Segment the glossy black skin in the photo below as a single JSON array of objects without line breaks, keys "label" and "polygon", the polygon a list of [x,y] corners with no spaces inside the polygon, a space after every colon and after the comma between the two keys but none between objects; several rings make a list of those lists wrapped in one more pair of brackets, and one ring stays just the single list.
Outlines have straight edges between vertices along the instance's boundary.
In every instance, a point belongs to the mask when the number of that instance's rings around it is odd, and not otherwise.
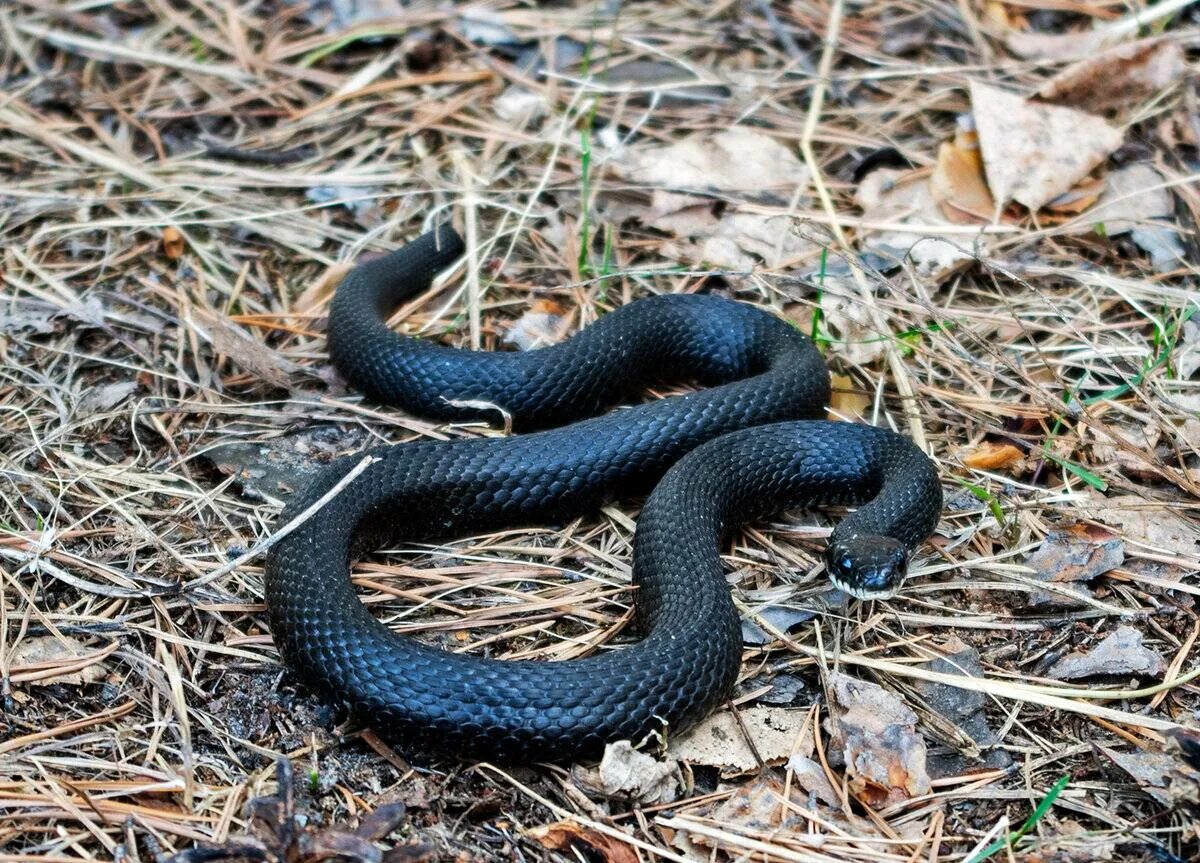
[{"label": "glossy black skin", "polygon": [[[504,760],[565,760],[596,754],[607,741],[677,733],[727,699],[739,671],[740,628],[718,556],[724,536],[743,521],[792,506],[869,501],[836,527],[830,547],[845,539],[863,558],[867,580],[884,578],[881,567],[900,546],[899,579],[909,552],[934,530],[941,505],[941,490],[933,464],[905,438],[875,427],[818,421],[830,393],[827,369],[812,343],[794,327],[761,309],[712,296],[661,295],[624,305],[560,345],[525,353],[472,352],[438,346],[389,331],[383,321],[397,303],[428,288],[431,278],[462,252],[458,236],[444,226],[384,258],[358,266],[339,288],[331,310],[329,338],[332,358],[354,387],[428,417],[459,418],[493,414],[449,402],[486,402],[504,408],[518,429],[562,427],[504,438],[408,443],[372,451],[379,459],[270,552],[264,587],[275,641],[291,666],[399,742],[421,750]],[[390,632],[359,603],[348,580],[351,559],[384,543],[454,537],[511,526],[564,522],[612,498],[645,492],[661,479],[643,508],[635,538],[634,575],[640,642],[566,662],[497,661],[443,652]],[[580,420],[638,393],[652,382],[689,380],[710,384],[710,388]],[[279,525],[285,524],[330,490],[362,456],[336,461],[284,510]],[[887,550],[881,559],[870,553],[872,536]]]}]

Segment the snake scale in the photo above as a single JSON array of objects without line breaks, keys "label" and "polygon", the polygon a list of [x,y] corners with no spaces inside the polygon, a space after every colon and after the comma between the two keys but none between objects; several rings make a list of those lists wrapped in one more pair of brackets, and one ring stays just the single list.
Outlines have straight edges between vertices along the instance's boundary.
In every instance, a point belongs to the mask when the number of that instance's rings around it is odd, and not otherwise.
[{"label": "snake scale", "polygon": [[[821,421],[830,392],[829,371],[814,344],[791,324],[760,308],[708,294],[655,295],[620,306],[562,343],[529,352],[468,351],[402,335],[387,328],[387,315],[463,254],[463,242],[450,226],[440,226],[387,256],[358,264],[337,289],[329,316],[330,358],[348,381],[371,399],[442,420],[476,419],[502,408],[519,434],[497,438],[410,442],[371,450],[376,459],[270,550],[264,591],[275,643],[299,676],[352,708],[381,732],[412,749],[469,757],[563,761],[596,754],[607,741],[679,732],[728,699],[740,669],[740,624],[718,555],[728,533],[747,521],[788,508],[823,503],[862,505],[836,525],[826,551],[826,568],[837,587],[862,598],[892,594],[903,580],[909,554],[934,530],[941,508],[941,488],[934,464],[905,437],[869,425]],[[374,618],[356,596],[348,576],[352,560],[385,544],[466,536],[507,527],[566,522],[612,499],[649,492],[634,536],[633,583],[639,641],[566,662],[503,661],[446,652],[398,635]],[[278,524],[286,525],[336,488],[363,455],[336,459],[284,509]],[[606,408],[636,399],[650,383],[696,382],[706,388],[597,415]]]}]

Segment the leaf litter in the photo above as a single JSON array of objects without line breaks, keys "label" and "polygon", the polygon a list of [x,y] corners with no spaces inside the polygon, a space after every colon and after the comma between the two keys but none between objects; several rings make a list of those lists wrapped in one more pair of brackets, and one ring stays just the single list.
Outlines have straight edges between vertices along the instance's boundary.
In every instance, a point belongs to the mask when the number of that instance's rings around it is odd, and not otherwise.
[{"label": "leaf litter", "polygon": [[[1185,768],[1195,769],[1196,682],[1200,406],[1196,391],[1196,94],[1188,51],[1196,11],[1176,1],[1034,10],[1029,4],[755,3],[696,10],[676,4],[493,4],[463,8],[374,3],[209,6],[177,4],[80,4],[67,18],[34,1],[3,10],[0,301],[0,846],[21,858],[194,860],[217,849],[277,859],[426,860],[554,859],[957,860],[1013,835],[1013,859],[1193,860],[1197,844]],[[938,460],[951,504],[897,599],[869,604],[829,600],[819,554],[834,513],[786,513],[749,527],[723,546],[734,600],[751,610],[735,704],[717,712],[708,746],[680,759],[677,733],[628,747],[629,763],[609,760],[609,794],[553,767],[430,762],[342,713],[281,668],[270,638],[257,559],[228,567],[269,534],[283,497],[326,459],[377,443],[501,434],[475,425],[438,425],[362,400],[331,373],[323,333],[332,285],[353,260],[387,251],[472,200],[474,248],[488,251],[477,286],[455,272],[397,314],[394,326],[432,342],[503,350],[550,343],[641,295],[708,290],[763,305],[815,336],[838,376],[833,411],[920,435]],[[555,661],[617,648],[631,633],[628,553],[639,502],[630,499],[582,521],[390,550],[355,567],[359,595],[387,625],[433,646],[495,657]],[[1099,673],[1059,682],[1047,673],[1066,657],[1083,663]],[[276,767],[281,756],[295,773],[288,790]]]},{"label": "leaf litter", "polygon": [[1144,644],[1142,633],[1136,628],[1129,626],[1120,626],[1093,648],[1085,652],[1074,652],[1062,658],[1046,672],[1049,677],[1061,680],[1075,680],[1096,676],[1133,675],[1157,677],[1165,671],[1166,664],[1161,655]]}]

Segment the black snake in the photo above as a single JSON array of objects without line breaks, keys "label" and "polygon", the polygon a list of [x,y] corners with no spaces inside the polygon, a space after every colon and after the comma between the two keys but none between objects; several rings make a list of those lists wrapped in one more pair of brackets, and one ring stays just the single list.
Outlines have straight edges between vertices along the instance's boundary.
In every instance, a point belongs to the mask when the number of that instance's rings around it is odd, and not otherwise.
[{"label": "black snake", "polygon": [[[403,336],[388,329],[385,318],[400,302],[420,292],[464,250],[458,234],[444,225],[391,254],[356,266],[337,290],[329,317],[329,347],[334,364],[351,383],[371,398],[439,419],[477,418],[501,409],[519,431],[544,430],[500,438],[406,443],[371,451],[377,459],[271,550],[266,568],[265,591],[275,643],[300,676],[354,708],[379,730],[417,749],[488,758],[562,760],[596,753],[606,741],[676,733],[727,699],[740,669],[740,626],[718,555],[727,532],[750,519],[802,504],[866,502],[835,527],[825,555],[835,585],[859,597],[886,596],[900,587],[909,553],[934,530],[942,504],[935,466],[909,439],[873,426],[821,421],[831,388],[825,362],[810,340],[783,319],[747,304],[708,295],[659,295],[626,304],[559,345],[521,353],[472,352]],[[507,527],[567,521],[614,497],[652,490],[637,523],[633,569],[640,642],[564,662],[501,661],[448,653],[390,632],[357,600],[348,575],[352,559],[385,543],[464,536]],[[285,509],[278,524],[285,525],[336,487],[363,455],[335,461]],[[651,382],[703,383],[707,388],[593,417],[606,407],[634,398]]]}]

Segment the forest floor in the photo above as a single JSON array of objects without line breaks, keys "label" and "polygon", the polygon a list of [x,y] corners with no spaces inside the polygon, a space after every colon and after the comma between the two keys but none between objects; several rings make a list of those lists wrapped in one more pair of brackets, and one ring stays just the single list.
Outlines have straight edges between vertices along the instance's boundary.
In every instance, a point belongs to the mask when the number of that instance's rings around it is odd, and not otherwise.
[{"label": "forest floor", "polygon": [[[760,861],[1197,860],[1200,789],[1200,333],[1197,222],[1200,212],[1200,11],[1190,2],[1003,0],[483,3],[13,0],[0,11],[0,862],[117,859]],[[735,704],[664,747],[612,748],[600,765],[493,765],[427,759],[336,710],[279,664],[262,601],[261,554],[282,504],[324,461],[372,443],[503,434],[480,424],[442,425],[363,400],[330,367],[324,333],[331,289],[356,258],[394,248],[447,217],[466,235],[469,261],[400,313],[397,328],[451,345],[509,351],[558,340],[639,296],[706,290],[780,313],[816,339],[836,376],[831,416],[889,426],[915,438],[939,464],[947,506],[896,599],[858,603],[830,588],[819,561],[834,512],[788,513],[744,530],[723,550],[746,644]],[[538,527],[395,549],[355,566],[359,594],[393,629],[445,649],[503,658],[566,660],[630,641],[630,554],[639,501],[623,500],[563,529]]]}]

